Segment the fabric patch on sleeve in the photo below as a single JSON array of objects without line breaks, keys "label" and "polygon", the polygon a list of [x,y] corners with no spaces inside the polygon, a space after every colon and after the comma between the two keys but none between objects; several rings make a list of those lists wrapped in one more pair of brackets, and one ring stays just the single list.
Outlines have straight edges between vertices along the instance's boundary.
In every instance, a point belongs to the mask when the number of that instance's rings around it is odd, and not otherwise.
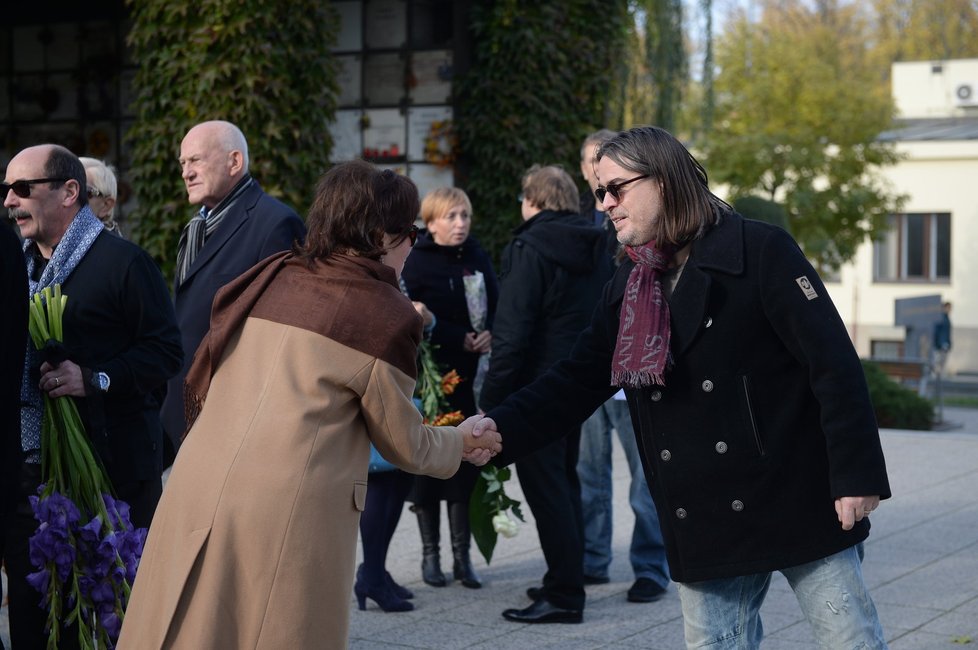
[{"label": "fabric patch on sleeve", "polygon": [[808,300],[816,299],[818,295],[809,279],[805,276],[800,276],[795,280]]}]

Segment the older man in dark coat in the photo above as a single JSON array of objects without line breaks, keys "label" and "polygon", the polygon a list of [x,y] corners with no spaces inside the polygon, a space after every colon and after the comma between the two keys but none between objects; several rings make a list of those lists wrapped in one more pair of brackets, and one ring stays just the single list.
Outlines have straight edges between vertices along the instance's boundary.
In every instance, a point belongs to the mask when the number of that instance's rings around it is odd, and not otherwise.
[{"label": "older man in dark coat", "polygon": [[190,203],[201,207],[185,228],[180,240],[174,289],[175,310],[182,338],[184,361],[181,371],[170,380],[162,410],[163,425],[168,437],[169,452],[174,454],[185,431],[183,383],[197,348],[208,330],[212,303],[215,295],[220,288],[268,256],[289,249],[305,236],[305,226],[293,209],[266,194],[250,174],[248,147],[244,135],[234,124],[222,121],[207,121],[189,130],[181,144],[180,163]]},{"label": "older man in dark coat", "polygon": [[100,457],[117,496],[130,505],[132,524],[148,528],[162,490],[162,429],[160,424],[158,394],[167,380],[178,371],[182,359],[178,331],[165,281],[150,256],[136,245],[108,232],[87,205],[85,169],[78,157],[58,145],[38,145],[19,152],[7,165],[5,204],[25,240],[20,260],[26,266],[29,288],[23,297],[60,284],[67,301],[63,318],[65,359],[47,359],[32,350],[19,388],[21,461],[16,471],[15,507],[7,513],[4,558],[9,576],[11,640],[15,648],[44,647],[46,612],[37,606],[39,594],[25,580],[35,568],[29,558],[28,539],[37,527],[29,501],[41,482],[41,424],[44,411],[43,393],[52,398],[71,397],[76,403],[88,435]]}]

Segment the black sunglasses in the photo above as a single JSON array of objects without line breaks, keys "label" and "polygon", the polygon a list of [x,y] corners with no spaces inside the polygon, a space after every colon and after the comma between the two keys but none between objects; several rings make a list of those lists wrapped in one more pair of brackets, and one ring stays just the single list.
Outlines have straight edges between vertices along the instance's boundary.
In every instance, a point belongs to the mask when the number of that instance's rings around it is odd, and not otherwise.
[{"label": "black sunglasses", "polygon": [[603,204],[604,198],[609,193],[616,201],[620,201],[621,197],[620,193],[622,188],[626,185],[642,179],[649,178],[650,174],[644,174],[628,180],[617,183],[610,183],[606,186],[599,186],[594,192],[599,204]]},{"label": "black sunglasses", "polygon": [[11,189],[19,198],[30,198],[31,186],[36,184],[52,182],[65,182],[71,179],[63,178],[43,178],[41,179],[19,180],[9,184],[5,183],[0,183],[0,192],[2,192],[2,197],[5,199]]},{"label": "black sunglasses", "polygon": [[420,230],[416,224],[412,224],[405,234],[409,238],[411,247],[414,246],[418,238]]}]

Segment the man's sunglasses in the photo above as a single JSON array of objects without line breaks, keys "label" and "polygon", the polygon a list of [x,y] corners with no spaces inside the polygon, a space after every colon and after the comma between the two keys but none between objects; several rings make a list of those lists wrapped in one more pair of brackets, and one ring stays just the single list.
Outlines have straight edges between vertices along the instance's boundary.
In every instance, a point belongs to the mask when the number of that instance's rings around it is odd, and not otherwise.
[{"label": "man's sunglasses", "polygon": [[617,201],[621,201],[621,189],[626,185],[642,179],[649,178],[650,174],[644,174],[619,183],[610,183],[606,186],[600,186],[595,189],[594,193],[599,204],[603,204],[606,195],[609,194]]},{"label": "man's sunglasses", "polygon": [[54,182],[65,182],[71,179],[63,178],[43,178],[41,179],[19,180],[9,184],[5,183],[0,183],[0,192],[5,200],[11,189],[19,198],[30,198],[31,186],[36,184]]}]

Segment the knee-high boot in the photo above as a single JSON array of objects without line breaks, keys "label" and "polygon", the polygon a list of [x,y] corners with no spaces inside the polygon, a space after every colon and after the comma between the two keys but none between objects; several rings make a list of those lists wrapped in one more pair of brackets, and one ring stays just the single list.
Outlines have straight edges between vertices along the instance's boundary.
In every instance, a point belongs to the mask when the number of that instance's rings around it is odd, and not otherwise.
[{"label": "knee-high boot", "polygon": [[468,504],[464,502],[449,502],[448,510],[454,561],[453,566],[454,579],[462,581],[463,586],[474,589],[482,586],[481,580],[475,572],[471,562],[470,553],[470,530]]},{"label": "knee-high boot", "polygon": [[419,527],[423,548],[422,575],[424,583],[436,587],[443,587],[447,585],[447,579],[440,567],[440,501],[426,505],[417,504],[413,508],[418,518]]}]

